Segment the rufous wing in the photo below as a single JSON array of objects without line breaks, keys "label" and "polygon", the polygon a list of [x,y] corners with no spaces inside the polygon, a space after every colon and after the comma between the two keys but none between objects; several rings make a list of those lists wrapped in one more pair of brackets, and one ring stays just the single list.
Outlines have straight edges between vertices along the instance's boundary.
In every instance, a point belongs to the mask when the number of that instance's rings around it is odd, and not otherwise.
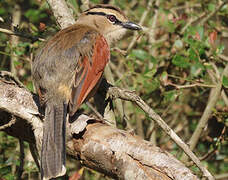
[{"label": "rufous wing", "polygon": [[105,39],[102,35],[97,35],[97,36],[93,45],[92,53],[86,53],[86,54],[82,59],[78,65],[78,69],[79,69],[76,73],[74,87],[73,85],[72,90],[70,104],[70,115],[72,115],[76,112],[79,107],[86,99],[91,92],[96,86],[99,82],[101,78],[104,71],[104,69],[110,57],[110,52],[109,47]]}]

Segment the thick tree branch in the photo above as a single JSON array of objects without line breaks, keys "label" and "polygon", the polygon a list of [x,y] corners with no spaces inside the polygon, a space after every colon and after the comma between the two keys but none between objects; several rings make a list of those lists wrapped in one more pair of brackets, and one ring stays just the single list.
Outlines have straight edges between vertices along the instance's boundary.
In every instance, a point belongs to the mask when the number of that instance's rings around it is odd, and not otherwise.
[{"label": "thick tree branch", "polygon": [[[96,170],[114,178],[123,179],[173,179],[198,179],[186,167],[167,152],[163,151],[159,148],[144,140],[127,132],[114,128],[81,114],[79,118],[68,126],[68,140],[67,145],[69,154],[73,157],[80,160],[86,166]],[[43,124],[40,117],[42,117],[38,110],[39,105],[37,96],[32,94],[25,89],[19,86],[11,80],[8,80],[0,75],[0,125],[3,125],[7,123],[11,120],[12,115],[17,118],[16,123],[3,130],[8,134],[19,138],[32,144],[36,143],[39,148],[42,140],[42,128]],[[82,123],[86,124],[86,128],[82,129],[80,127]]]},{"label": "thick tree branch", "polygon": [[47,0],[48,4],[49,4],[51,9],[52,9],[52,13],[53,12],[57,22],[60,26],[61,28],[65,28],[75,23],[75,20],[72,13],[67,6],[66,2],[63,0]]}]

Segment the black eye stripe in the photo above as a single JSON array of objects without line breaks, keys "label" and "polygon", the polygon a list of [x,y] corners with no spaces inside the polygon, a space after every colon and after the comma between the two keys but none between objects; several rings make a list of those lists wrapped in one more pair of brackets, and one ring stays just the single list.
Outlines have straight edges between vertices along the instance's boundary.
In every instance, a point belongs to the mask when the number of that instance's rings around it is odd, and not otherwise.
[{"label": "black eye stripe", "polygon": [[107,16],[104,12],[87,12],[86,15],[90,15],[88,14],[92,15],[96,15]]},{"label": "black eye stripe", "polygon": [[[99,15],[107,17],[111,22],[115,22],[114,23],[114,24],[121,25],[122,24],[120,20],[119,20],[113,15],[107,14],[103,12],[87,12],[86,15]],[[113,21],[112,20],[113,17]]]}]

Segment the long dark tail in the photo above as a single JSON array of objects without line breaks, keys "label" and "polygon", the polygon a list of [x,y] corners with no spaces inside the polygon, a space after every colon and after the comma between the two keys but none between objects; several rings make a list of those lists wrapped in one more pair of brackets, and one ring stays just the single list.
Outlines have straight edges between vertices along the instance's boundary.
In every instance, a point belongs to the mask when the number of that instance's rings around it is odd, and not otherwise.
[{"label": "long dark tail", "polygon": [[45,118],[43,136],[42,148],[41,157],[41,175],[42,179],[49,179],[54,178],[59,176],[63,176],[66,172],[65,163],[65,159],[66,154],[65,149],[65,137],[67,109],[67,105],[63,102],[59,102],[57,103],[54,101],[49,101],[46,105],[45,114]]}]

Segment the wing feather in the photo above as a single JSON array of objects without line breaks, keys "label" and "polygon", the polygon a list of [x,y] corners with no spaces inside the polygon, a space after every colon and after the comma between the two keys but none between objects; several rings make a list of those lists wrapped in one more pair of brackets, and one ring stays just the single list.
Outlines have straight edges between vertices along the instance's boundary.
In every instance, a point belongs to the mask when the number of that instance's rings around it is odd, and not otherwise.
[{"label": "wing feather", "polygon": [[[76,112],[78,108],[86,99],[90,94],[91,92],[96,86],[99,82],[102,76],[105,67],[108,62],[110,55],[109,47],[104,37],[100,35],[98,35],[93,46],[93,50],[92,57],[89,57],[88,55],[83,58],[81,66],[83,67],[83,71],[79,76],[79,73],[76,73],[75,78],[75,85],[77,86],[72,87],[72,91],[70,105],[70,114],[72,115]],[[91,62],[92,59],[92,64]]]}]

